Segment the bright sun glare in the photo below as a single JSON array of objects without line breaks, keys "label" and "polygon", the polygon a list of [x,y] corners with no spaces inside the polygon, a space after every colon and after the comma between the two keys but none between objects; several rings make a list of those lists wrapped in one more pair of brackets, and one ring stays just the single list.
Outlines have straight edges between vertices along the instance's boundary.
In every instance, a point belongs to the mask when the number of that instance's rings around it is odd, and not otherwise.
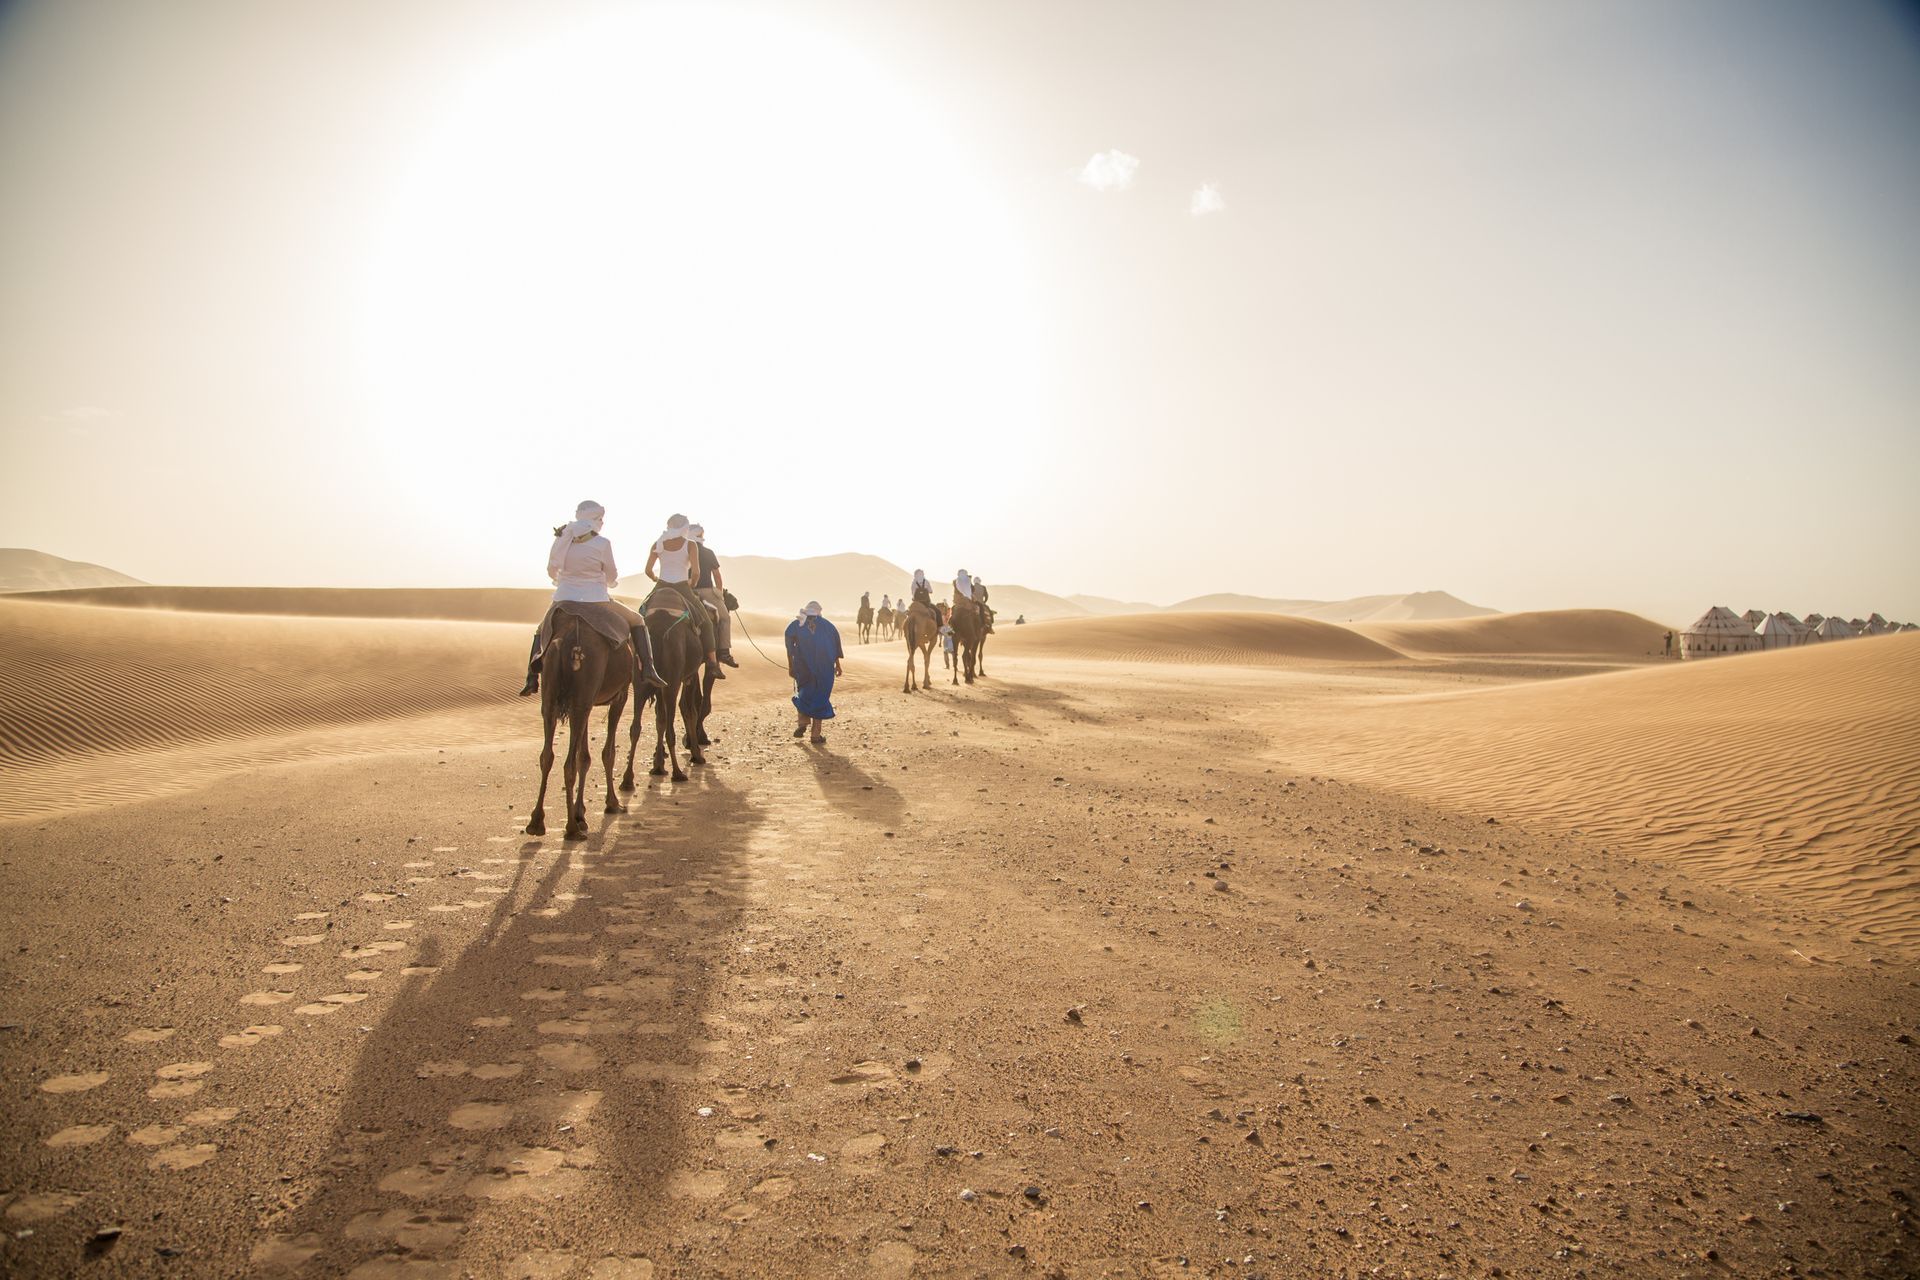
[{"label": "bright sun glare", "polygon": [[442,109],[419,144],[368,275],[362,342],[370,419],[394,466],[481,488],[514,478],[503,466],[576,429],[634,445],[711,436],[753,443],[770,491],[777,491],[803,437],[828,428],[854,485],[897,470],[900,433],[967,429],[986,442],[1026,437],[1038,416],[1038,324],[1017,237],[961,147],[914,93],[843,44],[760,14],[654,7],[561,32],[478,71]]}]

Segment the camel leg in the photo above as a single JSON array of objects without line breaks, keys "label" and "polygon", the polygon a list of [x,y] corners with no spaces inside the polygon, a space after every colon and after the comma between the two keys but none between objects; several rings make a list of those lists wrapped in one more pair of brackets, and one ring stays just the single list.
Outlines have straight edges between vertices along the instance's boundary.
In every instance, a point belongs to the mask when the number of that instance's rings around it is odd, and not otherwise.
[{"label": "camel leg", "polygon": [[576,708],[571,718],[566,778],[568,805],[568,818],[565,839],[583,839],[587,834],[585,803],[588,772],[591,760],[590,708]]},{"label": "camel leg", "polygon": [[910,642],[907,649],[905,681],[903,687],[903,692],[910,693],[915,692],[914,667],[914,651]]},{"label": "camel leg", "polygon": [[665,765],[666,756],[667,708],[673,697],[677,696],[677,689],[658,690],[653,696],[654,710],[655,746],[650,774],[654,776],[665,776],[667,772]]},{"label": "camel leg", "polygon": [[629,733],[629,754],[626,768],[620,787],[622,791],[630,792],[635,790],[635,773],[634,766],[637,753],[637,744],[642,732],[648,701],[648,692],[644,690],[636,696]]},{"label": "camel leg", "polygon": [[619,799],[614,777],[614,768],[617,757],[617,737],[619,722],[628,698],[628,692],[624,687],[608,707],[607,735],[602,755],[606,784],[605,814],[626,812],[626,805]]},{"label": "camel leg", "polygon": [[697,732],[694,736],[698,744],[703,747],[713,743],[706,730],[705,720],[711,714],[712,702],[712,690],[716,677],[714,670],[708,668],[701,684],[700,713]]},{"label": "camel leg", "polygon": [[526,834],[540,836],[545,834],[544,805],[554,758],[553,741],[556,728],[556,717],[550,709],[543,715],[545,736],[543,749],[540,754],[541,782],[537,799],[525,830]]},{"label": "camel leg", "polygon": [[681,712],[683,723],[685,745],[688,751],[690,764],[703,766],[706,762],[701,750],[701,740],[704,736],[703,719],[701,712],[702,690],[693,680],[688,680],[682,698]]},{"label": "camel leg", "polygon": [[959,684],[959,678],[961,662],[961,644],[957,643],[951,666],[951,674],[950,683],[955,685]]},{"label": "camel leg", "polygon": [[659,741],[664,746],[673,781],[682,782],[688,779],[680,763],[675,742],[677,704],[684,695],[685,682],[674,692],[674,698],[662,697],[659,706]]}]

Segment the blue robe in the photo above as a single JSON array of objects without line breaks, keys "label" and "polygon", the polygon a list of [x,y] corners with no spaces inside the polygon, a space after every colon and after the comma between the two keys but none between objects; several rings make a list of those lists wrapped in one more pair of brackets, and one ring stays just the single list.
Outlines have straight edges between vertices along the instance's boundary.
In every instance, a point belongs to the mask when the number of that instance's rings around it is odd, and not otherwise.
[{"label": "blue robe", "polygon": [[835,713],[829,701],[835,678],[834,663],[844,655],[839,634],[833,624],[822,618],[814,618],[805,623],[797,619],[786,628],[785,636],[788,658],[798,687],[792,702],[801,714],[818,719],[833,718]]}]

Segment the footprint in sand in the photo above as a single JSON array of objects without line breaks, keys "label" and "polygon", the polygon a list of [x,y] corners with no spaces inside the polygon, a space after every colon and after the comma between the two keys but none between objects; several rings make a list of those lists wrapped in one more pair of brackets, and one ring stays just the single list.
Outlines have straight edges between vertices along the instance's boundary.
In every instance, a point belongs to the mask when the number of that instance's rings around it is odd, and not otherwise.
[{"label": "footprint in sand", "polygon": [[268,975],[279,976],[287,975],[301,971],[304,967],[303,963],[293,962],[278,962],[265,965],[260,972]]},{"label": "footprint in sand", "polygon": [[318,1253],[323,1243],[323,1238],[317,1233],[310,1232],[294,1236],[275,1235],[255,1245],[249,1254],[251,1265],[263,1272],[283,1272],[297,1270]]},{"label": "footprint in sand", "polygon": [[584,1071],[596,1069],[603,1063],[598,1053],[586,1045],[571,1041],[543,1045],[536,1051],[540,1059],[555,1069],[565,1071]]},{"label": "footprint in sand", "polygon": [[889,1241],[879,1245],[869,1257],[866,1275],[874,1280],[905,1280],[911,1273],[919,1257],[918,1253],[912,1246],[900,1241]]},{"label": "footprint in sand", "polygon": [[552,1149],[520,1146],[490,1153],[485,1159],[486,1172],[470,1180],[463,1189],[466,1195],[497,1200],[528,1196],[545,1197],[565,1196],[577,1190],[583,1180],[580,1166],[592,1163],[592,1156],[583,1149],[569,1153]]},{"label": "footprint in sand", "polygon": [[385,921],[383,928],[390,931],[401,931],[410,930],[416,927],[416,922],[408,920]]},{"label": "footprint in sand", "polygon": [[403,976],[408,977],[429,976],[439,972],[441,967],[433,965],[413,965],[402,967],[399,972]]},{"label": "footprint in sand", "polygon": [[466,1131],[490,1131],[500,1129],[510,1122],[512,1113],[511,1105],[500,1103],[472,1102],[458,1107],[449,1115],[448,1122],[452,1127]]},{"label": "footprint in sand", "polygon": [[546,1002],[551,1002],[565,999],[569,993],[566,989],[551,987],[532,989],[522,992],[520,998],[527,1001]]},{"label": "footprint in sand", "polygon": [[843,1158],[849,1161],[858,1161],[871,1159],[879,1154],[888,1144],[887,1137],[877,1133],[867,1133],[851,1139],[842,1145],[840,1151]]},{"label": "footprint in sand", "polygon": [[62,1129],[44,1140],[44,1145],[53,1148],[87,1146],[98,1142],[111,1135],[114,1126],[107,1124],[81,1124]]},{"label": "footprint in sand", "polygon": [[707,1171],[685,1171],[674,1174],[667,1180],[666,1190],[669,1195],[678,1198],[706,1200],[718,1199],[726,1189],[727,1176],[723,1171],[711,1170]]},{"label": "footprint in sand", "polygon": [[281,939],[282,944],[288,947],[299,948],[316,945],[326,940],[326,934],[311,934],[309,935],[292,935]]},{"label": "footprint in sand", "polygon": [[471,1073],[474,1078],[484,1080],[496,1080],[513,1078],[522,1074],[525,1068],[522,1063],[488,1063],[473,1068]]},{"label": "footprint in sand", "polygon": [[352,991],[334,993],[326,995],[321,998],[323,1002],[340,1005],[348,1005],[361,1002],[369,998],[369,993],[362,991]]},{"label": "footprint in sand", "polygon": [[171,1081],[190,1080],[203,1076],[212,1070],[214,1064],[209,1061],[194,1061],[169,1064],[156,1069],[155,1076],[162,1080]]},{"label": "footprint in sand", "polygon": [[592,967],[600,964],[600,958],[593,956],[551,953],[535,956],[535,964],[559,967]]},{"label": "footprint in sand", "polygon": [[83,1198],[81,1194],[65,1192],[36,1192],[19,1194],[6,1203],[4,1217],[10,1223],[34,1223],[47,1221],[62,1215],[80,1203]]},{"label": "footprint in sand", "polygon": [[373,981],[383,976],[383,971],[366,969],[358,969],[345,974],[348,981]]},{"label": "footprint in sand", "polygon": [[856,1062],[847,1072],[831,1078],[830,1083],[837,1086],[850,1086],[877,1085],[890,1080],[895,1076],[892,1068],[886,1064],[875,1061]]},{"label": "footprint in sand", "polygon": [[353,946],[342,951],[339,955],[340,959],[357,960],[368,959],[379,955],[403,950],[409,944],[399,940],[382,940],[375,942]]},{"label": "footprint in sand", "polygon": [[165,1125],[155,1124],[128,1133],[127,1139],[130,1143],[151,1147],[163,1147],[171,1144],[186,1130],[184,1125]]},{"label": "footprint in sand", "polygon": [[326,919],[330,913],[323,911],[296,914],[292,919],[297,922],[313,921]]},{"label": "footprint in sand", "polygon": [[221,1048],[236,1048],[249,1047],[258,1043],[263,1039],[281,1035],[285,1029],[281,1026],[273,1024],[257,1024],[248,1026],[240,1032],[222,1036],[219,1042]]},{"label": "footprint in sand", "polygon": [[211,1160],[218,1150],[217,1145],[205,1143],[186,1147],[172,1147],[157,1152],[147,1163],[148,1169],[180,1171],[197,1167]]},{"label": "footprint in sand", "polygon": [[172,1027],[157,1027],[136,1029],[127,1033],[123,1038],[123,1042],[138,1044],[157,1043],[172,1037],[177,1030]]},{"label": "footprint in sand", "polygon": [[365,1211],[353,1217],[343,1231],[349,1239],[391,1241],[409,1253],[418,1254],[439,1252],[454,1246],[467,1223],[461,1219],[448,1215],[429,1215],[403,1208],[383,1211]]},{"label": "footprint in sand", "polygon": [[234,1107],[207,1107],[189,1113],[182,1119],[186,1125],[197,1127],[215,1127],[226,1123],[239,1116],[239,1109]]},{"label": "footprint in sand", "polygon": [[784,1200],[792,1194],[796,1187],[796,1183],[792,1178],[781,1175],[776,1175],[764,1179],[751,1188],[748,1194],[772,1201]]},{"label": "footprint in sand", "polygon": [[184,1080],[180,1081],[161,1082],[147,1089],[147,1096],[151,1099],[158,1100],[177,1099],[191,1096],[199,1092],[204,1087],[204,1080]]},{"label": "footprint in sand", "polygon": [[110,1077],[106,1070],[84,1073],[54,1076],[42,1082],[39,1087],[42,1092],[53,1094],[63,1094],[85,1092],[105,1084]]},{"label": "footprint in sand", "polygon": [[575,1255],[560,1252],[540,1250],[522,1254],[509,1263],[504,1274],[507,1280],[562,1280],[572,1272],[577,1263]]},{"label": "footprint in sand", "polygon": [[327,1016],[340,1012],[341,1005],[323,1002],[312,1002],[295,1007],[294,1013],[311,1017]]},{"label": "footprint in sand", "polygon": [[267,1006],[285,1003],[295,998],[295,994],[290,991],[268,990],[250,993],[240,998],[240,1003],[248,1005]]}]

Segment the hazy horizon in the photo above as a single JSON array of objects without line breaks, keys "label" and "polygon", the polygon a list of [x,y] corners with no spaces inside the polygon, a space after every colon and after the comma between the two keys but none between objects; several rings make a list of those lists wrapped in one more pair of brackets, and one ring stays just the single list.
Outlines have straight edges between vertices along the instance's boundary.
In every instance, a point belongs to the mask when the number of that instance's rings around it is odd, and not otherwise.
[{"label": "hazy horizon", "polygon": [[0,20],[0,541],[180,585],[538,586],[550,527],[594,497],[630,575],[669,511],[703,520],[722,555],[872,554],[944,579],[963,563],[990,581],[1160,604],[1217,592],[1322,600],[1434,588],[1502,610],[1611,606],[1682,624],[1713,603],[1920,615],[1920,244],[1920,33],[1898,4],[1269,4],[563,4],[190,2],[160,7],[14,3]]}]

